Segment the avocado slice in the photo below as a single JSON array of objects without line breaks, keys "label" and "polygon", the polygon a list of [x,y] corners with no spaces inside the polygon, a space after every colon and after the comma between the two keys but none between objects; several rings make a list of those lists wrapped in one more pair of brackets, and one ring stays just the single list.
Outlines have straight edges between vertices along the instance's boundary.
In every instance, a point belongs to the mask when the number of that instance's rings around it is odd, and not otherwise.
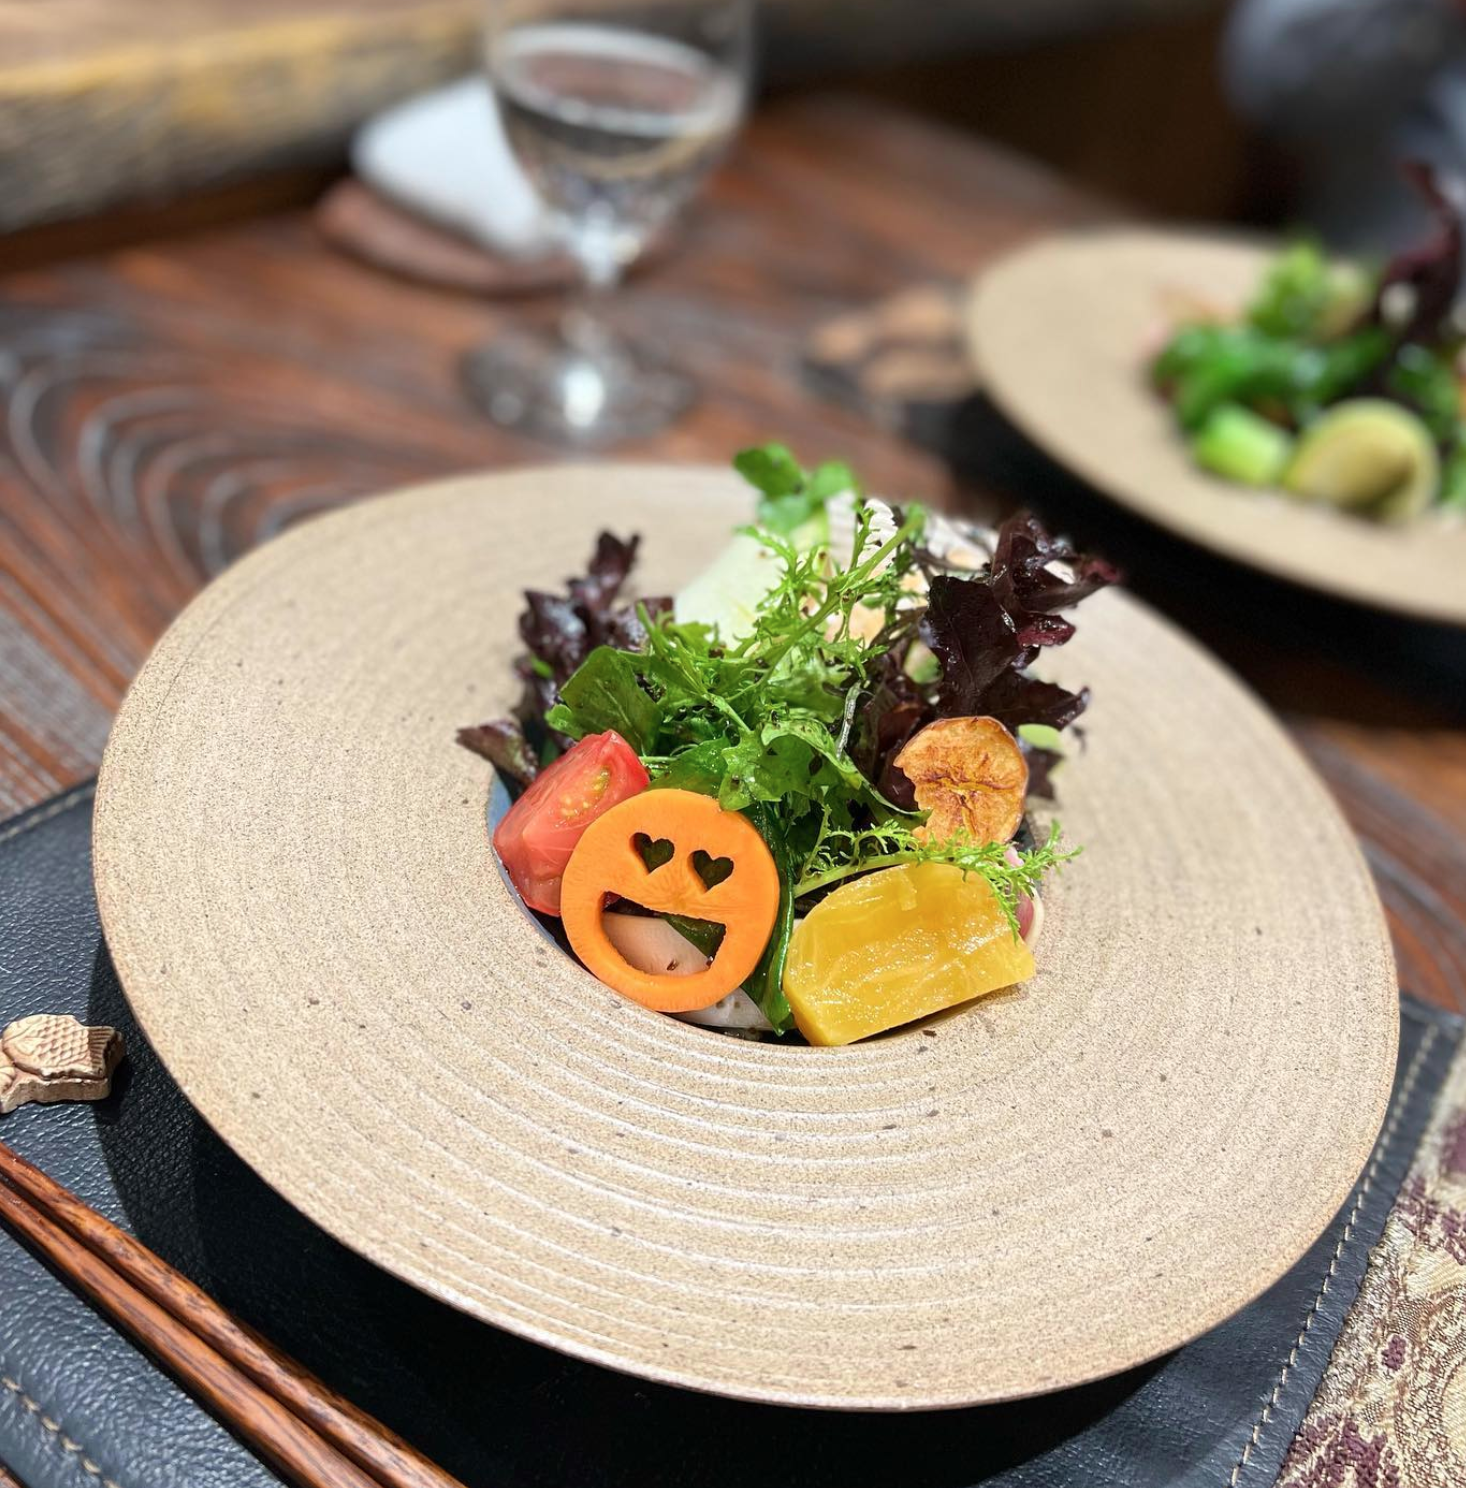
[{"label": "avocado slice", "polygon": [[699,622],[717,628],[726,643],[736,642],[751,632],[760,602],[778,585],[784,569],[781,559],[746,532],[734,535],[714,561],[674,597],[674,612],[677,622]]},{"label": "avocado slice", "polygon": [[1404,521],[1430,506],[1439,491],[1440,463],[1434,439],[1421,420],[1401,406],[1382,399],[1359,398],[1342,401],[1319,416],[1302,433],[1282,480],[1284,490],[1301,499],[1328,503],[1385,521]]},{"label": "avocado slice", "polygon": [[[761,601],[779,584],[784,572],[783,560],[748,532],[737,532],[708,567],[690,581],[674,598],[674,618],[679,622],[698,622],[717,629],[724,644],[734,644],[752,632]],[[829,522],[824,508],[786,535],[790,543],[801,552],[829,540]]]}]

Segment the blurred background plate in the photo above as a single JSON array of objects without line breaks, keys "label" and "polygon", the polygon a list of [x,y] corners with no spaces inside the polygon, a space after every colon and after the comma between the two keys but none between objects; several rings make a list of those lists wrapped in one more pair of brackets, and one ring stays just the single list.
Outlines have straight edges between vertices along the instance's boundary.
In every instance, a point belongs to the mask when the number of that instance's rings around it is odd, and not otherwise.
[{"label": "blurred background plate", "polygon": [[1226,237],[1137,230],[1092,230],[1051,238],[1009,257],[979,277],[967,309],[969,343],[985,393],[1027,437],[1096,489],[1171,531],[1240,562],[1338,596],[1434,622],[1466,626],[1466,522],[1429,516],[1396,528],[1227,483],[1194,467],[1170,409],[1145,382],[1145,362],[1162,341],[1177,307],[1199,300],[1231,313],[1252,295],[1273,249]]},{"label": "blurred background plate", "polygon": [[509,703],[519,590],[578,572],[602,522],[646,534],[644,592],[675,587],[705,562],[748,506],[732,476],[700,469],[601,466],[526,470],[432,485],[312,521],[241,561],[186,609],[136,680],[112,735],[98,793],[96,882],[110,948],[139,1020],[186,1094],[245,1160],[324,1229],[399,1276],[487,1321],[583,1358],[676,1384],[771,1402],[876,1410],[952,1406],[1055,1389],[1149,1360],[1219,1322],[1283,1274],[1334,1215],[1369,1152],[1390,1092],[1398,1026],[1393,965],[1376,896],[1356,846],[1322,786],[1263,709],[1193,643],[1124,594],[1092,599],[1054,672],[1094,686],[1085,753],[1060,772],[1063,823],[1085,854],[1052,887],[1036,979],[920,1028],[840,1051],[754,1045],[656,1016],[603,988],[551,945],[504,884],[486,838],[489,770],[454,744],[454,730]]}]

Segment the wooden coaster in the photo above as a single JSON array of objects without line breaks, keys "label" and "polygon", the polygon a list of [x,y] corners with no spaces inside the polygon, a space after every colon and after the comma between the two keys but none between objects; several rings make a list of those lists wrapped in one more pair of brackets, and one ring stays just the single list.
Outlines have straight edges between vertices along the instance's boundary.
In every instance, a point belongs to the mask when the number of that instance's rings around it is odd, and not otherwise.
[{"label": "wooden coaster", "polygon": [[402,277],[446,288],[486,295],[521,295],[566,288],[577,282],[574,266],[565,254],[521,260],[494,254],[480,244],[402,209],[353,177],[332,186],[316,206],[314,216],[316,227],[333,247]]},{"label": "wooden coaster", "polygon": [[[372,266],[425,284],[481,295],[510,297],[575,289],[580,283],[579,271],[564,252],[524,260],[496,254],[483,245],[403,209],[356,178],[347,178],[328,190],[314,209],[315,226],[332,246]],[[653,261],[667,251],[671,235],[663,234],[651,240],[640,262]]]}]

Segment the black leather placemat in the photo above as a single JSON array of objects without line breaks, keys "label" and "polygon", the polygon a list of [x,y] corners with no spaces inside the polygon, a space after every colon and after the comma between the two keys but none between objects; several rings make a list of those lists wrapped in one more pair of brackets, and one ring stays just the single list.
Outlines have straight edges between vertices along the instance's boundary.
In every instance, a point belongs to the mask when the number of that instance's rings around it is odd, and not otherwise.
[{"label": "black leather placemat", "polygon": [[[474,1488],[730,1488],[772,1483],[798,1488],[1095,1488],[1099,1485],[1261,1488],[1270,1483],[1313,1392],[1461,1034],[1460,1021],[1405,998],[1396,1097],[1371,1165],[1340,1215],[1299,1266],[1240,1316],[1165,1360],[1090,1387],[1011,1406],[900,1416],[853,1416],[747,1405],[656,1386],[562,1357],[461,1316],[384,1275],[315,1229],[256,1178],[191,1111],[133,1024],[100,938],[90,880],[90,791],[85,788],[0,828],[0,1023],[32,1011],[66,1011],[123,1028],[131,1052],[111,1099],[95,1107],[24,1108],[0,1123],[0,1136],[148,1244],[335,1386],[410,1438]],[[277,1481],[36,1260],[0,1231],[0,1455],[30,1488],[251,1488]],[[1269,1203],[1260,1192],[1237,1194],[1238,1206]]]}]

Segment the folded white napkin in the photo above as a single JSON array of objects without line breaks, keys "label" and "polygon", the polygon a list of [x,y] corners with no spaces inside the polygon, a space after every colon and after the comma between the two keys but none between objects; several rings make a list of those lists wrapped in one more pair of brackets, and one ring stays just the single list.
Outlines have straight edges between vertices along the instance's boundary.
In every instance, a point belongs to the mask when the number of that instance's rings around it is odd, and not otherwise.
[{"label": "folded white napkin", "polygon": [[406,209],[464,233],[497,252],[514,257],[535,257],[555,247],[543,206],[514,160],[486,79],[473,75],[395,106],[360,126],[351,144],[351,160],[359,177]]}]

